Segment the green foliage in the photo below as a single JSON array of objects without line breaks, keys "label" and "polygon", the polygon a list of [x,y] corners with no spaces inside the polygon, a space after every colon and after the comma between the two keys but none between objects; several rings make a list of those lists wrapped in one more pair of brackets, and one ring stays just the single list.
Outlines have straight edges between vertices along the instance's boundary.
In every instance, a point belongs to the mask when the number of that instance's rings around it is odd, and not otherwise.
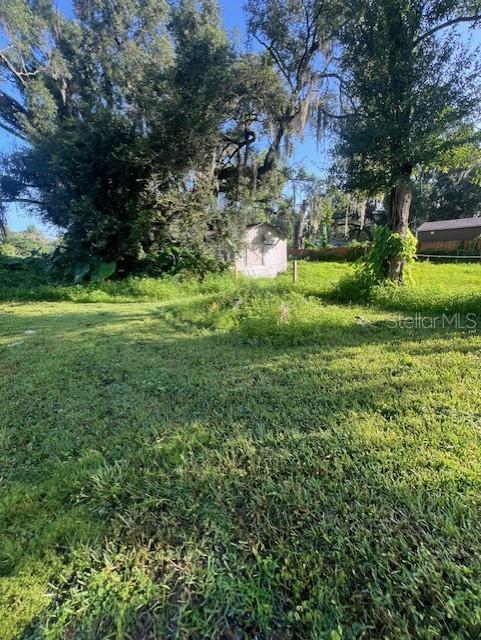
[{"label": "green foliage", "polygon": [[114,262],[107,263],[103,262],[99,262],[93,269],[90,276],[90,281],[96,283],[102,282],[107,279],[115,273],[116,269],[116,263]]},{"label": "green foliage", "polygon": [[478,163],[475,151],[467,160],[466,164],[463,168],[453,169],[443,172],[436,170],[420,172],[413,182],[413,216],[418,224],[424,221],[441,220],[468,217],[473,217],[479,214],[481,210],[481,187],[478,181]]},{"label": "green foliage", "polygon": [[146,274],[154,276],[167,272],[175,274],[181,273],[185,277],[192,275],[204,276],[208,273],[227,270],[229,267],[229,263],[221,260],[207,249],[201,250],[197,250],[188,246],[176,246],[174,245],[161,251],[151,259],[144,262],[143,266],[143,270]]},{"label": "green foliage", "polygon": [[347,274],[338,285],[335,296],[337,300],[344,302],[349,301],[367,302],[374,299],[376,288],[382,284],[387,286],[389,273],[390,261],[394,258],[402,261],[404,265],[404,279],[410,279],[409,267],[415,259],[417,251],[417,240],[410,230],[406,236],[393,232],[387,227],[380,226],[375,229],[371,248],[365,257],[360,258],[352,273]]},{"label": "green foliage", "polygon": [[74,265],[73,269],[74,273],[74,283],[77,284],[81,282],[86,276],[89,272],[90,270],[90,266],[87,262],[83,264],[78,264]]},{"label": "green foliage", "polygon": [[106,263],[98,260],[98,259],[87,263],[80,263],[74,264],[72,268],[74,279],[74,283],[78,284],[85,280],[88,276],[90,282],[97,283],[101,282],[110,277],[116,270],[116,262]]},{"label": "green foliage", "polygon": [[[14,96],[1,93],[0,114],[29,143],[3,160],[4,175],[0,184],[0,200],[13,201],[19,200],[46,221],[64,229],[64,255],[79,281],[96,262],[116,263],[120,275],[138,270],[146,257],[153,260],[176,243],[177,228],[182,227],[182,252],[210,254],[215,267],[224,251],[225,235],[218,231],[220,214],[216,206],[198,207],[192,217],[192,201],[204,201],[204,184],[208,178],[211,199],[216,193],[212,168],[224,124],[231,117],[232,87],[236,59],[220,23],[215,2],[181,2],[176,5],[157,1],[121,0],[113,12],[110,1],[103,0],[94,8],[90,0],[75,2],[75,20],[56,14],[49,2],[22,6],[21,12],[5,12],[5,57],[0,59],[0,69],[6,66],[5,79]],[[29,73],[24,76],[10,71],[7,62],[21,63],[29,55]],[[26,25],[31,14],[38,22],[38,29],[28,30]],[[47,50],[42,62],[35,57],[42,44]],[[171,198],[176,204],[170,208],[158,206]]]},{"label": "green foliage", "polygon": [[25,258],[19,258],[16,254],[12,256],[2,256],[0,250],[0,298],[7,299],[11,299],[19,296],[19,299],[47,299],[43,297],[47,290],[60,286],[60,283],[54,278],[50,272],[51,268],[51,261],[49,256],[38,251]]},{"label": "green foliage", "polygon": [[[341,140],[339,151],[346,161],[346,179],[351,189],[360,188],[372,194],[389,191],[404,176],[410,176],[416,166],[433,168],[477,137],[470,126],[477,108],[479,91],[471,72],[476,62],[476,53],[470,52],[452,31],[441,27],[460,15],[472,15],[466,6],[460,7],[456,0],[435,0],[427,4],[402,0],[382,0],[378,2],[365,2],[360,0],[350,4],[341,40],[344,48],[342,61],[347,77],[347,90],[356,107],[341,123]],[[439,29],[434,37],[426,35],[432,29]]]},{"label": "green foliage", "polygon": [[34,252],[51,253],[55,246],[56,241],[49,238],[39,231],[33,225],[29,225],[25,231],[14,232],[7,228],[5,238],[5,243],[0,243],[0,253],[4,255],[23,257],[28,257]]},{"label": "green foliage", "polygon": [[389,262],[394,256],[400,259],[408,266],[415,258],[417,250],[417,241],[414,235],[409,231],[406,236],[396,233],[392,233],[390,229],[386,227],[377,227],[374,233],[372,247],[366,258],[365,266],[371,275],[374,284],[380,283],[387,278],[389,269]]},{"label": "green foliage", "polygon": [[360,241],[355,239],[355,240],[350,241],[347,246],[351,249],[364,249],[364,250],[368,249],[371,245],[371,243],[367,241]]},{"label": "green foliage", "polygon": [[0,256],[7,257],[14,257],[17,255],[16,248],[13,244],[7,242],[5,243],[0,244]]},{"label": "green foliage", "polygon": [[[462,22],[475,25],[481,22],[478,13],[469,3],[460,3],[456,0],[433,0],[427,3],[414,0],[382,0],[370,2],[357,0],[346,5],[345,22],[340,34],[341,50],[341,66],[345,75],[343,89],[350,97],[350,106],[340,124],[340,142],[338,146],[345,188],[349,191],[360,190],[372,196],[385,192],[388,208],[388,223],[391,230],[405,236],[409,228],[412,198],[412,176],[420,168],[429,169],[454,167],[462,153],[480,138],[475,126],[479,101],[479,87],[475,79],[479,53],[462,42],[456,26]],[[403,281],[403,260],[393,257],[388,272],[389,280],[399,283]]]}]

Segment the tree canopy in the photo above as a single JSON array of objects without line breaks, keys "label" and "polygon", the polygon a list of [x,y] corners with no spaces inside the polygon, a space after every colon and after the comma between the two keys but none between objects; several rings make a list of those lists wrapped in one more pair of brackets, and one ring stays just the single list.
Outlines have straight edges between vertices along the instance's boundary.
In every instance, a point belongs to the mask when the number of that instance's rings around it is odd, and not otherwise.
[{"label": "tree canopy", "polygon": [[[450,155],[458,148],[472,142],[477,137],[472,127],[479,114],[479,78],[476,52],[464,44],[456,27],[462,23],[476,25],[481,20],[476,3],[439,0],[426,1],[412,0],[354,0],[348,3],[345,23],[340,33],[341,63],[347,91],[351,99],[351,108],[347,111],[340,127],[339,155],[345,159],[346,182],[350,189],[361,189],[372,195],[382,192],[389,194],[390,229],[404,237],[408,232],[412,196],[411,181],[416,171],[448,164]],[[402,280],[402,260],[393,255],[389,269],[391,279]]]},{"label": "tree canopy", "polygon": [[[222,26],[216,0],[75,0],[73,19],[61,14],[52,0],[5,0],[0,7],[0,127],[19,142],[15,150],[1,157],[0,204],[3,222],[8,204],[16,201],[65,233],[58,261],[71,273],[91,274],[100,262],[114,266],[118,273],[201,265],[201,269],[222,267],[234,252],[243,225],[262,217],[290,231],[292,243],[327,242],[336,219],[346,228],[356,216],[359,233],[379,209],[369,203],[385,197],[389,230],[405,239],[412,216],[413,184],[429,174],[431,186],[442,185],[442,176],[473,175],[474,163],[469,150],[478,150],[479,83],[478,54],[459,30],[473,28],[481,22],[480,2],[448,0],[247,0],[244,8],[250,46],[239,51]],[[326,135],[337,141],[333,156],[337,180],[331,182],[289,162],[295,142],[307,135],[321,139]],[[386,275],[402,282],[403,260],[393,254]],[[421,197],[415,188],[416,211],[419,216]]]}]

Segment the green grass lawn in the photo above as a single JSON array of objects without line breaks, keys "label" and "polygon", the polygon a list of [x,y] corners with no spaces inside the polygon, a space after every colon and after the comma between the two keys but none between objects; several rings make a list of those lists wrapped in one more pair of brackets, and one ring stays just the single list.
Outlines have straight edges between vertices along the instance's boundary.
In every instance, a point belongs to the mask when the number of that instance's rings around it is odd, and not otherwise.
[{"label": "green grass lawn", "polygon": [[[242,639],[481,638],[481,265],[416,265],[413,286],[403,291],[379,290],[368,308],[333,304],[333,289],[348,267],[340,264],[300,264],[300,281],[293,285],[288,274],[272,282],[236,281],[228,276],[210,276],[203,283],[141,280],[90,287],[26,290],[4,284],[0,309],[0,640],[77,640],[197,638]],[[396,319],[419,312],[429,316],[457,312],[477,314],[479,331],[452,327],[431,329],[395,327]]]}]

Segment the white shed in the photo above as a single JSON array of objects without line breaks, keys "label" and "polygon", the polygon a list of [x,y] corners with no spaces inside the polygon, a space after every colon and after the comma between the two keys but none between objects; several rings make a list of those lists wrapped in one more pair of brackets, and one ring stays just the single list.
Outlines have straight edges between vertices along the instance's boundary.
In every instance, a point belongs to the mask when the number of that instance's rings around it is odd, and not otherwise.
[{"label": "white shed", "polygon": [[274,277],[287,270],[287,240],[284,234],[273,226],[267,223],[260,223],[249,225],[246,229],[241,251],[236,260],[235,264],[237,272],[250,277]]}]

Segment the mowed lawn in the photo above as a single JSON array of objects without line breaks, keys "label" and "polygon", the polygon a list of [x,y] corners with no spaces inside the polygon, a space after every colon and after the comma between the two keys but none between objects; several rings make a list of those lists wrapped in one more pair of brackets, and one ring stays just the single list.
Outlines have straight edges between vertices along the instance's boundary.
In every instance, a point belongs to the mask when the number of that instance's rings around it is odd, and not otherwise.
[{"label": "mowed lawn", "polygon": [[[0,639],[85,640],[199,638],[240,639],[481,638],[481,265],[416,265],[413,286],[400,293],[380,291],[370,307],[333,304],[333,288],[348,268],[345,264],[300,264],[300,282],[291,285],[289,274],[273,282],[246,282],[215,276],[200,284],[144,281],[67,293],[81,302],[21,302],[19,292],[0,304]],[[398,319],[418,313],[429,317],[460,312],[459,325],[433,329],[397,324]]]}]

